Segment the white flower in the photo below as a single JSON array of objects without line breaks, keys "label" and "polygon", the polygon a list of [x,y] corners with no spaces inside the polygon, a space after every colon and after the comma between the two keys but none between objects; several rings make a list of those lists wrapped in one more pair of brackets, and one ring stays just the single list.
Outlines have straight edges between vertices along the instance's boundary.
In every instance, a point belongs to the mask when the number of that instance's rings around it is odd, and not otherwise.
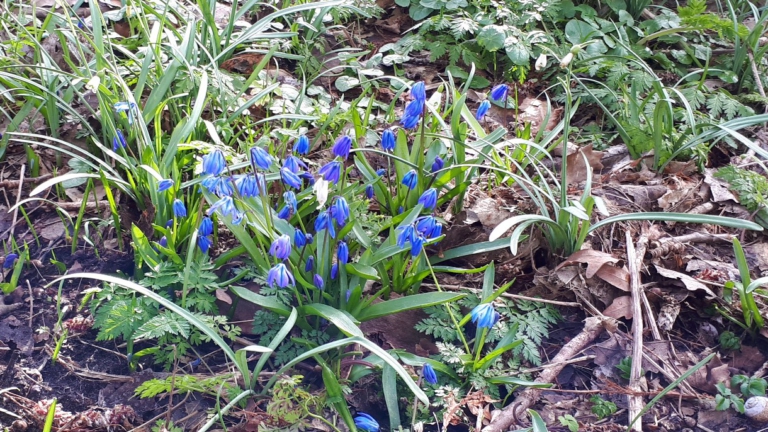
[{"label": "white flower", "polygon": [[570,52],[565,56],[563,57],[560,63],[560,67],[563,68],[567,68],[573,59],[574,56],[572,52]]},{"label": "white flower", "polygon": [[537,59],[535,63],[535,69],[536,71],[540,71],[544,69],[546,67],[547,63],[547,58],[546,54],[542,53],[541,53],[539,57]]},{"label": "white flower", "polygon": [[318,178],[313,186],[313,190],[317,197],[318,206],[317,208],[319,209],[323,207],[327,201],[328,197],[329,187],[329,182],[322,178]]}]

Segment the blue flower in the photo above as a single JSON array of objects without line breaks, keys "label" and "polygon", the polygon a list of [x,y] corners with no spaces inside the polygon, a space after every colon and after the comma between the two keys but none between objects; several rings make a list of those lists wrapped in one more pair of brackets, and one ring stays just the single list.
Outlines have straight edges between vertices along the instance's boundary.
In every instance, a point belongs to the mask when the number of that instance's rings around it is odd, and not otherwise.
[{"label": "blue flower", "polygon": [[432,210],[436,205],[437,197],[437,193],[435,188],[430,188],[422,194],[418,200],[418,204],[422,204],[426,210]]},{"label": "blue flower", "polygon": [[116,132],[116,137],[113,137],[113,151],[117,151],[120,148],[125,148],[127,145],[127,143],[123,133],[121,129],[117,129]]},{"label": "blue flower", "polygon": [[345,226],[347,221],[350,216],[350,211],[346,199],[342,197],[338,197],[334,202],[331,212],[332,217],[336,220],[337,224],[341,227]]},{"label": "blue flower", "polygon": [[403,176],[402,184],[409,188],[411,190],[413,190],[416,186],[418,182],[418,176],[415,170],[411,170]]},{"label": "blue flower", "polygon": [[281,168],[280,173],[281,171],[281,178],[284,184],[288,186],[299,190],[302,186],[302,180],[295,174],[286,168]]},{"label": "blue flower", "polygon": [[379,426],[378,422],[369,415],[364,413],[358,413],[354,420],[356,427],[361,430],[367,432],[379,432]]},{"label": "blue flower", "polygon": [[436,224],[435,218],[431,216],[422,217],[416,220],[416,224],[416,228],[415,226],[416,231],[423,235],[426,235],[431,232]]},{"label": "blue flower", "polygon": [[413,99],[420,102],[423,104],[426,102],[425,84],[422,80],[413,85],[410,91],[410,94]]},{"label": "blue flower", "polygon": [[408,103],[401,118],[400,122],[402,126],[406,129],[414,129],[418,124],[423,108],[423,104],[415,100]]},{"label": "blue flower", "polygon": [[388,129],[383,132],[381,140],[381,144],[382,148],[386,151],[394,151],[396,142],[394,134],[391,130]]},{"label": "blue flower", "polygon": [[12,268],[15,262],[19,257],[19,255],[14,253],[9,253],[5,258],[3,264],[3,269],[8,269]]},{"label": "blue flower", "polygon": [[337,257],[338,261],[341,265],[345,265],[348,263],[349,257],[349,253],[348,246],[345,241],[340,241],[338,245],[337,253]]},{"label": "blue flower", "polygon": [[307,244],[312,244],[313,242],[314,236],[310,233],[308,233],[306,234]]},{"label": "blue flower", "polygon": [[114,108],[117,113],[126,112],[128,117],[128,122],[130,126],[134,119],[133,114],[133,110],[137,108],[136,104],[132,102],[121,101],[114,104]]},{"label": "blue flower", "polygon": [[217,212],[223,216],[232,215],[237,211],[233,200],[230,196],[226,196],[213,203],[206,214],[210,215],[214,212]]},{"label": "blue flower", "polygon": [[220,150],[217,149],[203,156],[202,160],[203,172],[209,175],[217,176],[223,172],[226,166],[226,163],[224,155]]},{"label": "blue flower", "polygon": [[179,218],[186,217],[187,215],[187,211],[185,206],[183,202],[179,199],[175,199],[172,204],[172,206],[173,212],[175,217]]},{"label": "blue flower", "polygon": [[436,223],[430,232],[426,234],[428,238],[436,238],[441,236],[442,234],[442,225],[438,223]]},{"label": "blue flower", "polygon": [[506,84],[499,84],[492,89],[490,93],[490,97],[493,101],[500,102],[506,102],[508,92],[509,88]]},{"label": "blue flower", "polygon": [[407,242],[411,242],[415,235],[414,228],[411,224],[397,229],[401,231],[399,235],[397,236],[396,243],[400,248],[404,248]]},{"label": "blue flower", "polygon": [[438,156],[436,156],[431,168],[431,172],[434,173],[440,170],[444,167],[444,163],[443,159]]},{"label": "blue flower", "polygon": [[335,280],[338,275],[338,269],[339,271],[338,263],[334,263],[331,268],[330,276],[332,280]]},{"label": "blue flower", "polygon": [[[216,177],[206,177],[201,183],[202,186],[219,197],[230,196],[234,193],[234,190],[231,178],[227,177],[222,177],[218,176]],[[257,195],[259,190],[256,190]],[[255,187],[258,189],[258,186]]]},{"label": "blue flower", "polygon": [[437,376],[435,371],[433,367],[429,363],[425,363],[422,368],[422,375],[427,383],[434,385],[437,384]]},{"label": "blue flower", "polygon": [[162,192],[167,190],[171,188],[174,184],[174,181],[171,179],[163,179],[158,182],[158,192]]},{"label": "blue flower", "polygon": [[298,176],[301,178],[308,181],[308,185],[311,187],[315,184],[315,180],[312,174],[308,172],[303,172]]},{"label": "blue flower", "polygon": [[306,236],[303,231],[297,228],[296,227],[294,234],[294,243],[298,249],[299,248],[304,247],[306,244]]},{"label": "blue flower", "polygon": [[387,172],[386,171],[385,169],[381,168],[376,171],[376,173],[377,175],[381,177],[381,176],[385,176]]},{"label": "blue flower", "polygon": [[290,207],[288,205],[284,205],[280,210],[278,213],[278,218],[284,220],[288,220],[290,219],[292,215],[292,211]]},{"label": "blue flower", "polygon": [[325,180],[333,183],[334,185],[338,183],[340,177],[340,173],[342,165],[340,161],[334,160],[320,168],[319,173],[323,178]]},{"label": "blue flower", "polygon": [[353,292],[349,289],[347,289],[346,293],[345,294],[345,299],[348,303],[352,293]]},{"label": "blue flower", "polygon": [[166,228],[170,228],[173,224],[173,219],[169,219],[169,221],[168,219],[165,225]]},{"label": "blue flower", "polygon": [[255,175],[249,174],[241,174],[235,176],[235,185],[238,191],[239,195],[243,198],[254,197],[258,196],[260,192],[257,179]]},{"label": "blue flower", "polygon": [[315,261],[314,256],[310,255],[311,256],[307,257],[304,269],[305,269],[305,272],[309,272],[313,270]]},{"label": "blue flower", "polygon": [[250,149],[251,163],[255,171],[255,167],[261,168],[263,170],[267,170],[271,167],[273,160],[272,156],[264,149],[258,146],[254,146],[254,147]]},{"label": "blue flower", "polygon": [[365,195],[368,199],[372,199],[374,196],[374,189],[372,185],[367,185],[365,189]]},{"label": "blue flower", "polygon": [[345,135],[338,138],[332,148],[333,155],[346,159],[348,158],[351,148],[352,142],[351,138]]},{"label": "blue flower", "polygon": [[310,149],[310,144],[309,140],[305,135],[301,135],[297,141],[294,145],[294,151],[298,154],[303,155],[309,153]]},{"label": "blue flower", "polygon": [[478,121],[482,120],[489,110],[491,106],[490,101],[486,100],[484,100],[480,105],[477,110],[476,114],[476,118]]},{"label": "blue flower", "polygon": [[324,282],[322,277],[318,274],[315,274],[313,278],[313,282],[315,286],[316,287],[321,290],[323,290],[324,286]]},{"label": "blue flower", "polygon": [[275,282],[280,288],[285,288],[289,286],[294,285],[295,281],[293,276],[285,265],[281,262],[276,265],[270,269],[268,273],[267,282],[270,287],[274,286]]},{"label": "blue flower", "polygon": [[232,214],[232,223],[235,225],[239,225],[242,221],[245,215],[245,213],[236,209],[235,209],[233,213]]},{"label": "blue flower", "polygon": [[307,165],[302,161],[298,157],[291,155],[284,160],[283,167],[288,169],[293,173],[298,174],[301,168],[307,169]]},{"label": "blue flower", "polygon": [[317,233],[323,229],[327,229],[331,238],[335,238],[335,231],[332,219],[329,211],[325,211],[320,213],[315,221],[315,229]]},{"label": "blue flower", "polygon": [[484,303],[475,307],[471,312],[472,322],[477,324],[478,328],[484,328],[491,329],[499,319],[500,315],[498,314],[490,303]]},{"label": "blue flower", "polygon": [[281,260],[285,260],[290,256],[291,250],[291,238],[287,235],[282,235],[277,239],[273,241],[269,250],[269,253],[275,257]]},{"label": "blue flower", "polygon": [[207,236],[212,234],[213,232],[213,225],[212,220],[208,217],[204,217],[201,222],[198,229],[198,232],[200,236]]},{"label": "blue flower", "polygon": [[207,252],[212,244],[212,241],[209,236],[199,236],[197,240],[197,244],[200,249],[203,253],[207,253]]},{"label": "blue flower", "polygon": [[168,237],[164,236],[158,241],[158,244],[164,248],[167,248],[168,246],[167,238]]},{"label": "blue flower", "polygon": [[423,236],[419,235],[414,235],[412,239],[411,240],[411,256],[413,257],[417,257],[420,253],[423,247],[423,242],[424,244],[425,239]]},{"label": "blue flower", "polygon": [[295,193],[292,191],[287,191],[283,194],[284,202],[295,211],[297,210],[298,202],[297,204],[297,199]]}]

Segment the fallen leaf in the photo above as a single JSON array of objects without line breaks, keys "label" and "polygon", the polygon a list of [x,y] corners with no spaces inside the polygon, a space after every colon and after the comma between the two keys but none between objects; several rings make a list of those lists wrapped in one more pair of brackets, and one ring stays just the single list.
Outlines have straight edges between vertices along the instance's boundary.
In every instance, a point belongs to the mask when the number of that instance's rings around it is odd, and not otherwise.
[{"label": "fallen leaf", "polygon": [[215,291],[215,295],[217,299],[222,301],[230,305],[232,304],[232,299],[231,297],[225,290],[221,289],[216,289]]},{"label": "fallen leaf", "polygon": [[628,319],[632,319],[633,315],[632,310],[632,300],[631,296],[622,296],[614,299],[613,303],[604,310],[603,313],[605,315],[617,319],[624,318]]},{"label": "fallen leaf", "polygon": [[587,179],[588,169],[600,172],[603,168],[601,160],[604,153],[593,150],[592,143],[579,151],[569,155],[566,157],[567,165],[566,176],[567,174],[568,184],[579,184]]},{"label": "fallen leaf", "polygon": [[587,268],[585,274],[585,278],[592,278],[605,263],[615,263],[619,261],[619,259],[614,257],[610,254],[601,251],[589,249],[584,250],[579,250],[571,255],[555,269],[556,271],[565,266],[572,265],[576,263],[580,263],[587,264]]},{"label": "fallen leaf", "polygon": [[664,268],[658,265],[654,265],[655,268],[660,276],[669,279],[677,280],[683,283],[686,289],[692,292],[702,291],[706,296],[706,297],[712,299],[717,296],[704,284],[685,274]]},{"label": "fallen leaf", "polygon": [[731,366],[744,371],[749,375],[750,375],[759,369],[766,361],[766,357],[761,353],[759,349],[752,346],[742,345],[739,351],[733,354],[733,358],[731,362]]},{"label": "fallen leaf", "polygon": [[626,292],[630,292],[630,276],[628,271],[622,267],[621,268],[610,265],[604,265],[597,271],[596,276],[615,287]]}]

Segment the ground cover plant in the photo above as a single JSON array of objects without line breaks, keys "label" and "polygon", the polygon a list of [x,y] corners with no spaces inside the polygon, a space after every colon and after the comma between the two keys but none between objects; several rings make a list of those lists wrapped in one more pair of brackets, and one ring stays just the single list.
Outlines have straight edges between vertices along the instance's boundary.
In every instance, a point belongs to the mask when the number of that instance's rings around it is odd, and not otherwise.
[{"label": "ground cover plant", "polygon": [[748,1],[730,3],[570,2],[418,1],[221,2],[164,0],[17,2],[0,3],[0,157],[2,270],[0,316],[0,425],[9,430],[315,430],[548,430],[636,429],[653,422],[666,430],[758,428],[765,419],[765,271],[766,86],[768,10]]}]

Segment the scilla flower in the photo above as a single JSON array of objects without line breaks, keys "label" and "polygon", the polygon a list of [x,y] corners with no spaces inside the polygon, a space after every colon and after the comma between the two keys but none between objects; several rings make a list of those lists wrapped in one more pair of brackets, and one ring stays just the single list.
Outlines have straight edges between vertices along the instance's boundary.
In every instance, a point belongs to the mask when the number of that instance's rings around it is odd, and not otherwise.
[{"label": "scilla flower", "polygon": [[203,253],[207,253],[207,252],[212,244],[212,240],[207,236],[199,236],[197,240],[197,244],[200,249]]},{"label": "scilla flower", "polygon": [[295,281],[293,276],[285,265],[281,262],[276,265],[269,270],[267,280],[267,284],[271,287],[277,284],[281,288],[285,288],[294,285]]},{"label": "scilla flower", "polygon": [[18,258],[18,254],[14,253],[9,253],[5,258],[3,264],[3,269],[8,269],[12,268],[15,262]]},{"label": "scilla flower", "polygon": [[356,426],[359,430],[367,432],[379,432],[379,426],[378,422],[369,415],[364,413],[358,413],[354,420]]},{"label": "scilla flower", "polygon": [[395,148],[396,140],[394,134],[391,130],[388,129],[383,132],[381,140],[381,144],[382,148],[386,151],[393,151]]},{"label": "scilla flower", "polygon": [[235,176],[235,185],[237,188],[239,194],[242,198],[255,197],[259,195],[259,189],[258,182],[256,176],[249,174],[241,174]]},{"label": "scilla flower", "polygon": [[291,238],[287,235],[281,235],[279,238],[273,241],[269,250],[269,253],[275,257],[281,260],[285,260],[290,256],[291,250]]},{"label": "scilla flower", "polygon": [[323,290],[324,286],[324,282],[322,277],[319,274],[315,274],[313,277],[313,282],[316,288]]},{"label": "scilla flower", "polygon": [[167,238],[168,237],[164,236],[158,241],[158,243],[161,247],[166,248],[168,247],[168,243]]},{"label": "scilla flower", "polygon": [[226,196],[215,202],[208,210],[207,213],[209,216],[215,212],[217,212],[223,216],[232,215],[237,211],[233,200],[231,196]]},{"label": "scilla flower", "polygon": [[310,149],[310,144],[309,140],[305,135],[301,135],[297,141],[294,145],[294,151],[298,154],[303,155],[308,153]]},{"label": "scilla flower", "polygon": [[335,143],[332,148],[332,152],[334,156],[337,156],[346,159],[348,158],[351,148],[352,141],[351,138],[345,135],[337,139]]},{"label": "scilla flower", "polygon": [[414,129],[418,124],[421,115],[423,110],[423,104],[418,101],[414,100],[407,104],[402,117],[400,121],[401,125],[406,129]]},{"label": "scilla flower", "polygon": [[422,194],[418,201],[418,204],[422,204],[425,209],[430,210],[434,209],[436,205],[437,197],[437,193],[435,188],[430,188]]},{"label": "scilla flower", "polygon": [[305,267],[305,271],[308,272],[312,271],[314,267],[314,263],[315,261],[314,256],[312,256],[310,255],[306,260]]},{"label": "scilla flower", "polygon": [[402,184],[406,186],[411,190],[415,188],[418,182],[418,176],[415,170],[411,170],[407,173],[406,173],[404,177],[403,176]]},{"label": "scilla flower", "polygon": [[332,280],[335,280],[338,275],[338,269],[339,271],[338,263],[334,263],[331,268],[330,276]]},{"label": "scilla flower", "polygon": [[339,226],[342,227],[346,225],[346,223],[350,216],[350,211],[346,199],[343,197],[338,197],[334,202],[332,209],[332,216],[336,221]]},{"label": "scilla flower", "polygon": [[385,169],[381,168],[376,171],[376,174],[381,177],[385,176],[387,173]]},{"label": "scilla flower", "polygon": [[289,206],[295,211],[297,210],[298,202],[297,204],[297,199],[295,193],[292,191],[286,191],[283,195],[284,202]]},{"label": "scilla flower", "polygon": [[443,159],[438,156],[437,155],[431,167],[431,172],[433,173],[440,170],[444,167],[444,163]]},{"label": "scilla flower", "polygon": [[477,110],[476,115],[476,120],[481,121],[488,112],[491,106],[490,102],[488,100],[484,100],[480,105]]},{"label": "scilla flower", "polygon": [[342,241],[340,241],[338,245],[337,254],[337,258],[340,264],[340,265],[344,265],[348,263],[349,257],[349,251],[346,242]]},{"label": "scilla flower", "polygon": [[498,84],[491,90],[490,97],[493,101],[500,102],[504,102],[506,101],[509,88],[506,84]]},{"label": "scilla flower", "polygon": [[292,173],[298,174],[301,168],[307,169],[307,165],[302,161],[295,156],[291,155],[286,158],[283,164],[284,167],[289,169]]},{"label": "scilla flower", "polygon": [[187,211],[185,206],[183,202],[179,199],[174,199],[172,206],[173,212],[175,217],[179,218],[186,217],[187,215]]},{"label": "scilla flower", "polygon": [[334,185],[338,183],[340,176],[341,169],[342,165],[340,161],[334,160],[320,168],[319,173],[323,179],[334,184]]},{"label": "scilla flower", "polygon": [[283,183],[292,188],[299,189],[302,187],[302,180],[295,174],[285,167],[280,169],[281,177]]},{"label": "scilla flower", "polygon": [[433,367],[429,363],[425,363],[422,368],[422,374],[426,382],[433,385],[437,384],[437,376],[435,371]]},{"label": "scilla flower", "polygon": [[304,247],[306,244],[306,236],[302,230],[298,228],[296,228],[294,234],[294,243],[298,249],[299,248]]},{"label": "scilla flower", "polygon": [[263,170],[268,170],[273,162],[273,158],[266,150],[258,146],[256,146],[250,149],[251,162],[255,170],[255,167],[261,168]]},{"label": "scilla flower", "polygon": [[116,112],[120,113],[121,112],[127,112],[128,122],[130,126],[134,119],[133,110],[136,109],[136,104],[132,102],[121,101],[114,104],[114,108]]},{"label": "scilla flower", "polygon": [[335,239],[335,230],[333,225],[333,221],[329,212],[330,211],[324,211],[319,214],[315,221],[315,231],[318,232],[323,229],[327,229],[330,237]]},{"label": "scilla flower", "polygon": [[499,319],[500,315],[498,314],[490,303],[484,303],[475,307],[471,312],[472,323],[476,323],[478,328],[482,328],[491,329]]},{"label": "scilla flower", "polygon": [[198,232],[200,236],[207,236],[212,234],[213,232],[213,225],[212,220],[208,217],[204,217],[201,222],[198,229]]},{"label": "scilla flower", "polygon": [[158,192],[162,192],[167,190],[171,188],[174,184],[174,181],[171,179],[163,179],[158,182]]},{"label": "scilla flower", "polygon": [[368,199],[372,199],[374,196],[374,189],[372,185],[367,185],[365,189],[365,195]]},{"label": "scilla flower", "polygon": [[226,162],[223,153],[217,149],[203,156],[202,162],[203,168],[203,172],[208,175],[217,176],[223,172],[226,166]]},{"label": "scilla flower", "polygon": [[419,81],[413,85],[410,91],[411,97],[415,100],[421,102],[423,105],[426,101],[425,83],[423,81]]},{"label": "scilla flower", "polygon": [[121,148],[125,148],[127,145],[127,143],[123,133],[121,129],[117,129],[116,133],[116,137],[113,138],[113,151],[116,151]]}]

